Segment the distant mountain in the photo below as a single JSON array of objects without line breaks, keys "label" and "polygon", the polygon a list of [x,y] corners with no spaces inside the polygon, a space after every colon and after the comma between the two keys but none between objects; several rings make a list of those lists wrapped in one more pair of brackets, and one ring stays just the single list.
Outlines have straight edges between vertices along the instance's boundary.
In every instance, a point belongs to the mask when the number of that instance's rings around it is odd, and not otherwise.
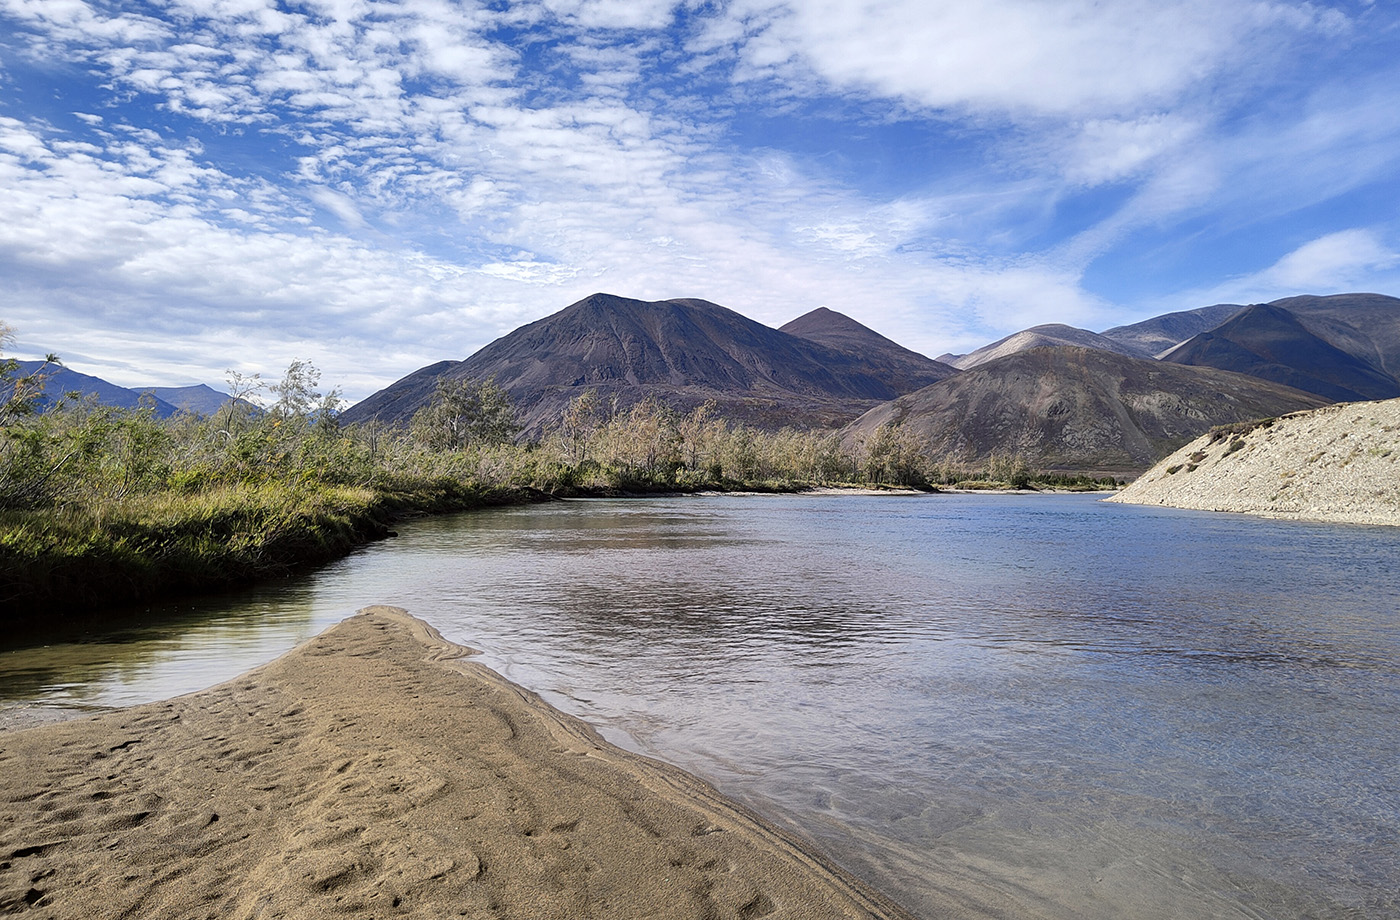
[{"label": "distant mountain", "polygon": [[719,305],[696,299],[644,302],[607,294],[595,294],[552,315],[511,332],[462,361],[445,361],[420,369],[348,409],[342,418],[348,423],[372,420],[401,424],[429,402],[439,380],[491,378],[513,398],[529,436],[555,422],[574,398],[591,388],[623,409],[649,396],[683,411],[713,399],[725,417],[766,428],[837,425],[898,394],[902,369],[883,369],[878,362],[759,324]]},{"label": "distant mountain", "polygon": [[[1400,364],[1394,351],[1389,352],[1373,333],[1389,329],[1395,339],[1394,329],[1400,325],[1400,311],[1393,312],[1389,323],[1379,323],[1366,332],[1346,319],[1356,320],[1355,313],[1340,306],[1319,304],[1320,298],[1292,298],[1286,301],[1246,307],[1215,329],[1197,335],[1165,353],[1161,360],[1178,364],[1213,367],[1247,374],[1314,393],[1333,401],[1377,400],[1400,396],[1400,381],[1357,355],[1342,348],[1322,336],[1332,337],[1384,365],[1388,357],[1392,364]],[[1291,302],[1293,310],[1283,306]]]},{"label": "distant mountain", "polygon": [[[153,387],[149,389],[156,397],[182,411],[205,416],[214,415],[228,403],[233,397],[229,394],[218,391],[206,385],[201,384],[187,387]],[[247,405],[246,401],[240,401]]]},{"label": "distant mountain", "polygon": [[[177,407],[145,391],[121,387],[99,378],[74,371],[62,365],[52,365],[44,372],[46,376],[42,396],[39,401],[40,408],[48,407],[68,393],[77,393],[83,396],[93,396],[102,405],[124,408],[139,408],[144,396],[152,400],[155,416],[164,418],[176,414]],[[18,375],[31,374],[43,367],[43,361],[19,361]]]},{"label": "distant mountain", "polygon": [[1245,307],[1237,304],[1219,304],[1190,310],[1165,314],[1134,324],[1116,327],[1104,331],[1101,335],[1126,347],[1143,356],[1155,357],[1198,334],[1209,331],[1224,322]]},{"label": "distant mountain", "polygon": [[964,355],[959,356],[947,355],[938,359],[956,368],[964,370],[1010,355],[1040,347],[1068,346],[1093,348],[1114,353],[1140,357],[1151,357],[1150,354],[1090,331],[1062,324],[1043,324],[1018,332]]},{"label": "distant mountain", "polygon": [[851,355],[866,372],[885,381],[899,394],[908,393],[943,379],[957,372],[955,368],[903,347],[845,315],[824,307],[820,307],[779,327],[781,331]]},{"label": "distant mountain", "polygon": [[1163,456],[1215,425],[1276,415],[1326,404],[1324,398],[1244,375],[1125,356],[1095,349],[1062,346],[1032,349],[988,362],[873,409],[843,430],[848,438],[868,437],[880,424],[901,422],[929,443],[933,452],[975,463],[997,453],[1021,453],[1034,465],[1055,469],[1132,471],[1144,469]]}]

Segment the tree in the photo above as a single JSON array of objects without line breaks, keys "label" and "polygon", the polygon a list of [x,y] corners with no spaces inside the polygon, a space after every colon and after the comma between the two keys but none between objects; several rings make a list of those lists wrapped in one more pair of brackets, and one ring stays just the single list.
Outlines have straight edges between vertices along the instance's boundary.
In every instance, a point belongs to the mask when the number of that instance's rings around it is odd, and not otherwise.
[{"label": "tree", "polygon": [[307,360],[295,359],[290,363],[281,382],[269,385],[268,389],[277,399],[271,410],[274,416],[282,419],[295,418],[308,418],[322,397],[317,391],[321,372]]},{"label": "tree", "polygon": [[926,484],[926,477],[921,467],[924,459],[922,446],[914,433],[900,422],[880,424],[865,445],[866,450],[865,477],[868,482],[920,487]]},{"label": "tree", "polygon": [[467,380],[440,380],[431,402],[413,416],[410,424],[414,438],[432,450],[458,450],[471,446],[509,443],[520,430],[513,405],[507,393],[495,384],[494,378],[479,382]]},{"label": "tree", "polygon": [[559,430],[566,462],[578,466],[587,460],[588,446],[595,433],[603,423],[603,409],[595,389],[589,388],[571,401],[562,418]]},{"label": "tree", "polygon": [[4,348],[14,342],[14,328],[0,320],[0,428],[4,428],[20,417],[32,413],[43,394],[45,380],[50,376],[49,367],[61,363],[57,355],[49,353],[41,366],[31,373],[23,375],[18,374],[19,364],[17,360],[3,357]]},{"label": "tree", "polygon": [[226,376],[230,398],[219,411],[223,418],[222,434],[227,439],[234,435],[235,422],[239,422],[239,427],[262,411],[257,405],[258,396],[269,388],[257,372],[247,375],[232,369],[227,369]]}]

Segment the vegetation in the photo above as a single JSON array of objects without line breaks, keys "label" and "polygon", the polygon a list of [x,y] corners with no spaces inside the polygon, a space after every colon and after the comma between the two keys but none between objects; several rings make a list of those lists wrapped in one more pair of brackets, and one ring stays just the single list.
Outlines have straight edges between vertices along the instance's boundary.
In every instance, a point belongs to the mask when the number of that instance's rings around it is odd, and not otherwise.
[{"label": "vegetation", "polygon": [[[1034,478],[1024,458],[996,457],[979,470],[928,455],[913,434],[896,425],[881,428],[865,444],[847,445],[833,432],[787,430],[767,433],[717,419],[712,403],[682,414],[650,400],[619,411],[588,390],[572,403],[558,428],[537,443],[517,444],[515,416],[507,395],[492,382],[445,382],[405,432],[370,424],[345,429],[338,422],[339,392],[319,390],[319,371],[297,360],[277,383],[231,373],[228,386],[236,397],[214,415],[157,419],[151,407],[122,411],[67,394],[42,413],[35,411],[44,371],[20,377],[14,362],[0,362],[0,602],[12,615],[137,601],[165,593],[236,584],[334,558],[368,540],[388,533],[394,517],[576,495],[736,489],[789,490],[831,484],[928,489],[940,485],[1026,488]],[[1060,477],[1057,487],[1089,487],[1098,481]]]},{"label": "vegetation", "polygon": [[1271,427],[1278,419],[1270,417],[1216,426],[1210,429],[1208,444],[1213,444],[1221,440],[1228,438],[1240,439],[1258,429]]}]

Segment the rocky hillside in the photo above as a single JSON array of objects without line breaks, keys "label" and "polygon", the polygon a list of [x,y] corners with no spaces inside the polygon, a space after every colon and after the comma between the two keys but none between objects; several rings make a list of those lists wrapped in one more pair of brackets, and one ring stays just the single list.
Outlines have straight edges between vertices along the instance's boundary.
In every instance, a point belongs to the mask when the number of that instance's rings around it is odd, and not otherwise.
[{"label": "rocky hillside", "polygon": [[[418,370],[346,411],[346,423],[374,420],[403,424],[431,399],[439,379],[494,380],[514,401],[529,436],[557,422],[572,399],[592,388],[606,402],[625,408],[650,396],[683,411],[712,399],[729,419],[768,428],[840,425],[913,386],[906,369],[885,367],[876,354],[857,354],[767,327],[719,305],[692,299],[646,302],[597,293],[553,315],[515,330],[462,361],[444,361]],[[943,373],[935,363],[925,359],[932,374]]]},{"label": "rocky hillside", "polygon": [[1056,347],[1018,353],[977,367],[871,410],[844,430],[848,438],[868,437],[880,424],[901,422],[939,453],[974,463],[997,453],[1021,453],[1035,466],[1059,469],[1137,472],[1214,426],[1324,405],[1323,398],[1247,376],[1205,368],[1188,367],[1084,348]]},{"label": "rocky hillside", "polygon": [[1334,522],[1400,525],[1400,398],[1383,401],[1341,404],[1214,432],[1198,438],[1163,460],[1110,501]]}]

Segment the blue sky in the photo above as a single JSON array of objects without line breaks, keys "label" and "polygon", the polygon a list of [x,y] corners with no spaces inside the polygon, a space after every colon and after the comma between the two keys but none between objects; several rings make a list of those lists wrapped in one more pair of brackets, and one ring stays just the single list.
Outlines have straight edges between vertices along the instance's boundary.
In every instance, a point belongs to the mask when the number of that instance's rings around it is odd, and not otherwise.
[{"label": "blue sky", "polygon": [[1298,3],[1243,0],[732,0],[538,0],[522,3],[433,0],[0,0],[0,319],[18,328],[17,355],[58,351],[72,368],[126,385],[221,383],[226,369],[275,376],[294,358],[310,359],[353,400],[440,358],[463,358],[494,338],[599,290],[645,299],[704,297],[774,326],[825,305],[924,353],[962,352],[1039,322],[1063,322],[1098,330],[1172,310],[1309,293],[1400,292],[1400,14],[1393,2]]}]

